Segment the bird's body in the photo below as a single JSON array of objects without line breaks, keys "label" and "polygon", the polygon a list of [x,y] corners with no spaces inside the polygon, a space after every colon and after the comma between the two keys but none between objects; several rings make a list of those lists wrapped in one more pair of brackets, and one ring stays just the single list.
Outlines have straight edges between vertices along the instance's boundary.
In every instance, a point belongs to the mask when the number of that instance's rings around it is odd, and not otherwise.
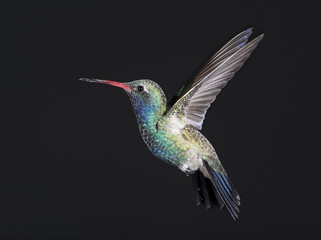
[{"label": "bird's body", "polygon": [[144,85],[146,91],[153,91],[152,98],[148,97],[145,101],[130,96],[137,120],[140,133],[144,141],[152,153],[159,158],[172,165],[176,166],[187,173],[197,170],[200,166],[203,158],[207,158],[216,155],[214,149],[208,140],[197,130],[184,123],[183,119],[179,116],[168,116],[165,114],[167,107],[167,103],[166,98],[161,88],[156,83],[146,79],[134,81],[131,85]]},{"label": "bird's body", "polygon": [[98,82],[116,86],[124,89],[129,96],[137,119],[140,133],[144,141],[150,150],[155,156],[168,163],[177,167],[184,172],[192,175],[194,184],[196,191],[196,198],[197,204],[204,203],[207,208],[211,206],[210,199],[215,198],[220,208],[226,207],[234,219],[238,218],[240,199],[238,194],[229,179],[212,145],[200,132],[206,112],[212,102],[215,100],[216,96],[227,83],[241,67],[262,38],[262,35],[247,44],[247,40],[251,33],[251,29],[248,29],[235,37],[230,41],[214,55],[195,78],[187,84],[183,86],[171,102],[168,104],[164,93],[158,84],[151,80],[145,79],[124,83],[119,83],[106,80],[90,79],[80,79],[91,82]]}]

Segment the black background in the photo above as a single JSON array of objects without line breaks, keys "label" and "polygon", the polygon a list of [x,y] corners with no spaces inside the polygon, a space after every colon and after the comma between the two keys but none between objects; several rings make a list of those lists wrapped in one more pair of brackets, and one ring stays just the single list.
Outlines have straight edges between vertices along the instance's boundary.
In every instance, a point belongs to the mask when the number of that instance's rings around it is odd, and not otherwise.
[{"label": "black background", "polygon": [[[320,76],[313,73],[319,68],[319,32],[317,8],[303,1],[299,4],[255,1],[128,1],[14,2],[0,4],[1,78],[0,84],[1,98],[0,220],[0,239],[7,239],[98,238],[111,239],[231,239],[237,237],[248,239],[320,238],[321,191],[320,184]],[[190,180],[185,174],[153,157],[139,136],[135,118],[126,94],[118,88],[77,81],[79,77],[92,77],[120,81],[149,78],[159,83],[170,100],[182,83],[193,76],[210,56],[231,38],[248,27],[254,27],[253,37],[265,32],[265,37],[251,57],[219,96],[209,111],[202,131],[214,145],[231,179],[241,196],[242,202],[240,219],[234,223],[227,211],[209,210],[195,206]]]}]

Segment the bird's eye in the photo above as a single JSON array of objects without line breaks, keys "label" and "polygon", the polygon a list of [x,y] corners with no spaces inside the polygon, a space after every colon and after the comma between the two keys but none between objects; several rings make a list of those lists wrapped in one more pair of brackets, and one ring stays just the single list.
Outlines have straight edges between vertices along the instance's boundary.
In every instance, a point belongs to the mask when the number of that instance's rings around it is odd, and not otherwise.
[{"label": "bird's eye", "polygon": [[137,90],[140,92],[144,90],[144,87],[143,86],[139,86],[138,85]]}]

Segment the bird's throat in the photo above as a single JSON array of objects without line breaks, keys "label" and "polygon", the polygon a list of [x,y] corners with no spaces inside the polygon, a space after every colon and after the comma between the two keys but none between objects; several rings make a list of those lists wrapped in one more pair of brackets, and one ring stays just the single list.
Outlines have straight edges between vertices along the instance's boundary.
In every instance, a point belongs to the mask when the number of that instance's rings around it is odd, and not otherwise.
[{"label": "bird's throat", "polygon": [[141,133],[142,135],[142,131],[146,133],[148,132],[152,134],[153,133],[157,132],[157,126],[156,128],[157,123],[163,115],[166,109],[166,107],[165,103],[161,102],[149,102],[147,103],[138,98],[133,101],[132,102],[133,107],[139,127]]}]

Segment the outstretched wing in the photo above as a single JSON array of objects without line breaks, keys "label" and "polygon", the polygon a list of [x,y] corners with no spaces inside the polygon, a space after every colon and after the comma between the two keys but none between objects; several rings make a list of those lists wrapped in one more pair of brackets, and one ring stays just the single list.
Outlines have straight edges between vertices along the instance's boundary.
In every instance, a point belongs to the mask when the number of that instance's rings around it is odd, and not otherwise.
[{"label": "outstretched wing", "polygon": [[201,70],[192,81],[190,81],[187,85],[182,87],[176,96],[177,100],[167,112],[166,116],[174,115],[179,116],[183,116],[183,120],[188,124],[199,130],[201,130],[207,109],[209,108],[211,104],[222,89],[234,75],[243,65],[257,45],[263,38],[263,34],[248,43],[247,41],[252,32],[252,28],[250,28],[237,35],[219,50],[208,62]]}]

